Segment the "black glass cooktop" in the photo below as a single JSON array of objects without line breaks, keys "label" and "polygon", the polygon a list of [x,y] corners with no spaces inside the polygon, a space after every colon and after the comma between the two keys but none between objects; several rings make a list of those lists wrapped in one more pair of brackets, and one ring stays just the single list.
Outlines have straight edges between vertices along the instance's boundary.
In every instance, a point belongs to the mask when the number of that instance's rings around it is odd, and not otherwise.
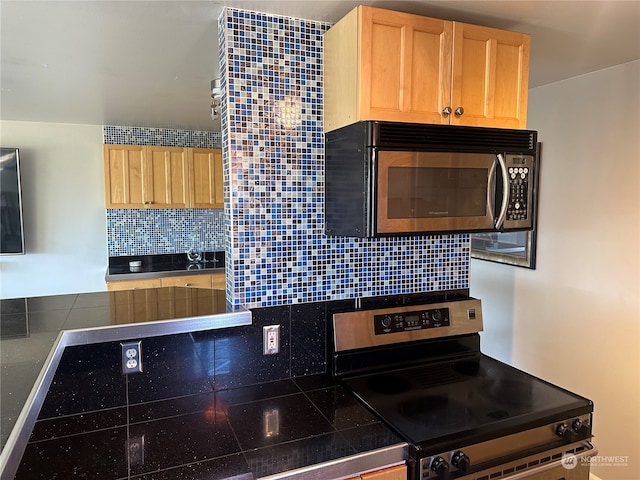
[{"label": "black glass cooktop", "polygon": [[411,443],[422,448],[441,446],[452,439],[458,442],[463,438],[470,443],[484,440],[547,424],[565,417],[568,413],[572,415],[586,414],[592,411],[592,403],[586,399],[482,354],[462,360],[432,363],[390,371],[344,379],[344,383],[367,405]]}]

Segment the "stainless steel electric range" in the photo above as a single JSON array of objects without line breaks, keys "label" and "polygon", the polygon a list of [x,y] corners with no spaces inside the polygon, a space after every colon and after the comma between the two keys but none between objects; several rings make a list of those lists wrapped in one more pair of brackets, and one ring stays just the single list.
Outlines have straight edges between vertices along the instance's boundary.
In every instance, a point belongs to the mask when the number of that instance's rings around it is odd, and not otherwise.
[{"label": "stainless steel electric range", "polygon": [[535,377],[481,353],[479,333],[482,329],[481,301],[471,298],[452,301],[333,314],[334,375],[369,408],[410,444],[409,480],[455,479],[464,480],[524,479],[549,480],[589,480],[589,457],[597,454],[591,440],[593,403],[587,399]]}]

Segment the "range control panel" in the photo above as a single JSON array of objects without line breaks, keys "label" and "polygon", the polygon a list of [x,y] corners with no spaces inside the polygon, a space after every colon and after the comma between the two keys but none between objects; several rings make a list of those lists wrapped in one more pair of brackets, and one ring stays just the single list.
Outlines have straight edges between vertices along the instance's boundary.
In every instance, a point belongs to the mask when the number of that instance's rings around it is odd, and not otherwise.
[{"label": "range control panel", "polygon": [[336,353],[375,346],[388,345],[474,333],[482,331],[482,312],[480,299],[468,298],[416,305],[394,306],[389,308],[357,310],[333,314],[333,339]]},{"label": "range control panel", "polygon": [[450,317],[448,308],[436,308],[434,309],[378,315],[374,315],[374,331],[376,335],[419,330],[450,326]]}]

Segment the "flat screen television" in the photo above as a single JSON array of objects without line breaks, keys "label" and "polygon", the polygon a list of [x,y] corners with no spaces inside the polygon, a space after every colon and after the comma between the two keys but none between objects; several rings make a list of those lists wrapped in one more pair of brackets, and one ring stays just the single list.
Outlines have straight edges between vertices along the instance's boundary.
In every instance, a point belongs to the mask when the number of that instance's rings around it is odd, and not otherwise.
[{"label": "flat screen television", "polygon": [[19,148],[1,148],[0,149],[0,254],[25,254],[22,201]]}]

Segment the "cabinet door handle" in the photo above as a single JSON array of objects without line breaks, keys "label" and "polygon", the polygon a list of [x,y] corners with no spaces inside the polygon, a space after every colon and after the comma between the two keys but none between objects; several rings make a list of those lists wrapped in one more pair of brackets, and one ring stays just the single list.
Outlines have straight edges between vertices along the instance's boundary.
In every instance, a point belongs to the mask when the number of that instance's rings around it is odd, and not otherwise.
[{"label": "cabinet door handle", "polygon": [[460,106],[461,107],[456,108],[455,112],[454,113],[456,117],[459,117],[463,115],[464,113],[464,108]]},{"label": "cabinet door handle", "polygon": [[150,205],[154,203],[151,201],[144,201],[144,205]]},{"label": "cabinet door handle", "polygon": [[447,117],[448,116],[451,114],[452,110],[450,106],[446,106],[442,111],[443,116]]}]

